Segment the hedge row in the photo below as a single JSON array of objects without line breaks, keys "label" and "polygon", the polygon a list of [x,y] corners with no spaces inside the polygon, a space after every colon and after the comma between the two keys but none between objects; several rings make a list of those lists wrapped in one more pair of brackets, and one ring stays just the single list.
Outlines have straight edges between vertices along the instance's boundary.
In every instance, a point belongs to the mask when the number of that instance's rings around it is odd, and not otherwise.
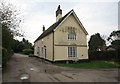
[{"label": "hedge row", "polygon": [[120,61],[119,58],[120,60],[120,54],[119,56],[120,52],[120,51],[89,51],[89,59],[92,60],[113,60]]},{"label": "hedge row", "polygon": [[32,53],[35,52],[31,49],[24,49],[22,53],[26,55],[34,54]]},{"label": "hedge row", "polygon": [[6,48],[2,48],[2,67],[4,68],[6,66],[7,62],[13,54],[13,51],[11,50],[8,51]]}]

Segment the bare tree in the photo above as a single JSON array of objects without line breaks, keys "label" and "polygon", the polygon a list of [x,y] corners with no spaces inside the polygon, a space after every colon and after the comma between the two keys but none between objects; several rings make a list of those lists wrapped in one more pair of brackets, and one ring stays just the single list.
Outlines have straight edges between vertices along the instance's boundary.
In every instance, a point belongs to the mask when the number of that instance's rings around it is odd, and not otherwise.
[{"label": "bare tree", "polygon": [[22,20],[21,21],[22,18],[20,16],[19,11],[14,8],[16,7],[13,7],[13,5],[9,3],[9,4],[4,3],[6,2],[1,2],[0,5],[0,23],[3,29],[3,26],[7,27],[11,32],[12,35],[15,36],[23,36],[20,32],[19,26]]}]

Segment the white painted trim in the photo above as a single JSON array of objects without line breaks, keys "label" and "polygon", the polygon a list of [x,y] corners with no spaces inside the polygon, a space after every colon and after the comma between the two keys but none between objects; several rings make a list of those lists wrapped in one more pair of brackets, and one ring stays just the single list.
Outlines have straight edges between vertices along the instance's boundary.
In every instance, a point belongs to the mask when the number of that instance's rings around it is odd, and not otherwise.
[{"label": "white painted trim", "polygon": [[79,24],[82,28],[86,35],[89,33],[85,30],[85,29],[81,22],[73,10],[73,14],[77,20]]},{"label": "white painted trim", "polygon": [[55,28],[54,31],[56,31],[63,22],[73,13],[73,14],[81,27],[82,27],[82,29],[87,36],[88,34],[88,33],[85,29],[81,22],[75,13],[73,9],[68,16],[67,14],[67,17]]},{"label": "white painted trim", "polygon": [[67,14],[67,17],[55,28],[54,31],[56,31],[63,22],[70,16],[73,11],[73,9],[68,16]]},{"label": "white painted trim", "polygon": [[78,58],[77,53],[78,55],[77,51],[77,47],[75,46],[68,46],[67,49],[69,49],[69,47],[75,47],[76,49],[76,54],[75,55],[77,56],[74,57],[69,57],[69,50],[67,50],[67,56],[70,60],[72,58],[72,60]]},{"label": "white painted trim", "polygon": [[76,41],[77,39],[77,34],[75,34],[76,36],[75,35],[76,39],[68,39],[68,35],[70,34],[67,34],[67,40],[70,41]]}]

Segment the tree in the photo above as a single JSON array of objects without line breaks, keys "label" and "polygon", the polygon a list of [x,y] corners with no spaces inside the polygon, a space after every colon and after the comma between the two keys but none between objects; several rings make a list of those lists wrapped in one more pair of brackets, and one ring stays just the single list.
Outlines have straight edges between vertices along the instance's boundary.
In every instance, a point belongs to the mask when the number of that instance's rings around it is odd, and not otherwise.
[{"label": "tree", "polygon": [[113,45],[120,45],[120,40],[115,40],[110,43]]},{"label": "tree", "polygon": [[25,49],[32,49],[32,45],[29,41],[24,38],[23,39],[22,41],[14,40],[14,44],[12,48],[14,51],[14,52],[18,53],[23,51]]},{"label": "tree", "polygon": [[0,23],[1,27],[0,28],[3,28],[1,29],[2,31],[2,44],[4,45],[1,45],[5,48],[10,49],[12,47],[13,39],[15,36],[24,36],[19,32],[19,28],[18,30],[21,20],[19,17],[19,14],[17,10],[16,11],[12,4],[7,4],[3,2],[1,3],[0,4]]},{"label": "tree", "polygon": [[[2,63],[3,67],[5,66],[7,62],[10,57],[10,55],[11,57],[13,53],[12,50],[12,46],[14,42],[14,36],[22,36],[21,32],[20,34],[18,27],[19,29],[19,25],[21,21],[20,17],[19,19],[18,16],[17,10],[13,10],[16,8],[11,5],[13,4],[7,4],[2,2],[1,4],[0,2],[0,30],[2,30]],[[0,33],[1,35],[1,31]]]},{"label": "tree", "polygon": [[10,33],[14,36],[24,36],[20,33],[19,28],[18,30],[21,20],[21,19],[17,10],[15,10],[15,6],[14,8],[12,4],[7,4],[3,2],[1,3],[0,4],[0,23],[2,26],[2,30],[4,25],[8,30],[9,28]]},{"label": "tree", "polygon": [[89,46],[89,50],[93,51],[97,51],[97,49],[104,50],[103,48],[105,45],[105,40],[101,38],[100,34],[99,33],[95,33],[97,34],[91,36],[89,41],[88,44]]},{"label": "tree", "polygon": [[24,49],[31,49],[32,48],[32,44],[27,40],[24,38],[23,38],[22,42],[24,45]]},{"label": "tree", "polygon": [[9,52],[12,48],[13,40],[13,36],[10,31],[11,30],[7,29],[7,27],[3,25],[2,28],[2,47],[6,48]]},{"label": "tree", "polygon": [[120,49],[120,30],[116,30],[118,31],[112,31],[107,40],[110,41],[112,47],[114,47],[116,49]]},{"label": "tree", "polygon": [[116,40],[120,40],[120,30],[115,31],[111,32],[111,33],[108,38],[107,40],[112,42],[112,41]]}]

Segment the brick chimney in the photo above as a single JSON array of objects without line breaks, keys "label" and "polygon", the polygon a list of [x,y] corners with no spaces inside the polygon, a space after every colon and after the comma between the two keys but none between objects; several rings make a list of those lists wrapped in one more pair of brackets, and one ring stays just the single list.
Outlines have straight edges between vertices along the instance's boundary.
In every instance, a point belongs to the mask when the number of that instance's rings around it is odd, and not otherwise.
[{"label": "brick chimney", "polygon": [[56,21],[58,21],[62,16],[62,10],[60,9],[60,5],[59,5],[56,12]]}]

